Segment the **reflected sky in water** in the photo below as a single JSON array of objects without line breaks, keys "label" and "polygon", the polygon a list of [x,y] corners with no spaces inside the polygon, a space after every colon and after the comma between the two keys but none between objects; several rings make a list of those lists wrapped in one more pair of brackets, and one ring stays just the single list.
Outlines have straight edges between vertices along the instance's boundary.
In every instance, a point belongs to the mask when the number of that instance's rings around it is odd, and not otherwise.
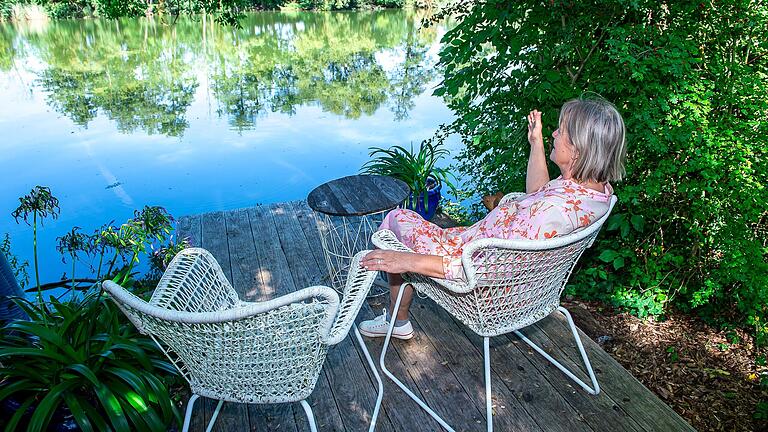
[{"label": "reflected sky in water", "polygon": [[[143,205],[161,205],[177,216],[305,198],[310,189],[333,178],[356,173],[367,159],[368,147],[417,144],[454,117],[441,100],[430,95],[440,76],[434,67],[444,26],[418,31],[419,12],[387,11],[344,13],[249,13],[239,31],[199,20],[182,19],[172,27],[143,19],[64,21],[20,27],[0,26],[0,168],[3,174],[0,186],[0,233],[10,233],[15,254],[32,262],[31,229],[10,217],[20,197],[37,184],[49,186],[61,202],[61,218],[46,221],[40,237],[41,281],[58,280],[67,269],[54,249],[55,239],[76,225],[88,232],[109,221],[121,224]],[[451,141],[454,156],[459,143]]]}]

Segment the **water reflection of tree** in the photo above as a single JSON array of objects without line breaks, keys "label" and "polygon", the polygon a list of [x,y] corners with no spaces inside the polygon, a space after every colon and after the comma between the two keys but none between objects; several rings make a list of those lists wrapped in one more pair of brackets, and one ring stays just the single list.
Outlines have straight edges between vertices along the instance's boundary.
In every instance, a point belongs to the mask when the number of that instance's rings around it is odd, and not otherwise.
[{"label": "water reflection of tree", "polygon": [[193,98],[197,84],[183,78],[172,82],[160,82],[153,80],[138,80],[133,77],[118,76],[104,72],[69,72],[51,68],[45,71],[41,78],[41,84],[49,92],[48,101],[53,108],[67,116],[76,124],[86,126],[95,118],[99,109],[111,120],[115,121],[118,131],[131,133],[137,130],[142,130],[149,134],[162,134],[170,136],[181,136],[189,124],[184,115]]},{"label": "water reflection of tree", "polygon": [[[295,14],[260,13],[248,15],[237,29],[210,22],[182,18],[173,26],[165,26],[146,19],[63,21],[51,23],[45,32],[24,35],[24,42],[46,65],[39,82],[47,93],[50,106],[77,124],[87,126],[100,112],[115,122],[119,130],[129,132],[137,130],[174,136],[180,135],[189,127],[185,115],[194,98],[199,78],[207,76],[216,104],[216,112],[237,129],[252,128],[259,117],[271,112],[294,114],[298,106],[318,106],[325,111],[351,118],[369,115],[389,102],[397,120],[406,118],[416,96],[433,76],[424,65],[427,48],[435,39],[434,34],[423,35],[415,29],[413,12],[386,11],[373,13]],[[383,65],[377,62],[376,53],[383,50],[406,52],[402,65]],[[13,39],[0,38],[0,66],[14,54],[4,52],[14,46]]]},{"label": "water reflection of tree", "polygon": [[111,22],[101,21],[71,21],[59,23],[30,41],[40,48],[40,54],[48,66],[40,75],[40,84],[46,90],[49,105],[79,125],[86,126],[101,112],[116,124],[121,132],[143,131],[147,133],[180,136],[189,125],[184,115],[193,100],[197,83],[189,64],[184,61],[184,48],[172,40],[172,31],[147,21],[125,19]]},{"label": "water reflection of tree", "polygon": [[405,42],[402,48],[404,52],[404,61],[398,65],[390,79],[392,87],[391,100],[391,109],[397,121],[407,119],[410,111],[415,105],[414,98],[424,92],[426,84],[435,78],[436,74],[434,69],[425,60],[430,46],[422,40],[418,30],[413,23],[410,23]]},{"label": "water reflection of tree", "polygon": [[[414,37],[415,28],[411,17],[405,18],[402,13],[382,13],[378,14],[302,14],[302,20],[282,27],[276,31],[273,26],[259,27],[258,23],[249,28],[259,29],[251,34],[225,34],[214,44],[239,48],[234,52],[216,50],[217,56],[226,56],[237,60],[211,62],[222,66],[212,74],[214,93],[220,105],[217,111],[220,115],[228,112],[231,126],[239,129],[252,127],[256,119],[268,112],[280,112],[292,114],[298,105],[316,105],[328,112],[354,119],[364,115],[371,115],[391,98],[399,107],[397,120],[405,118],[414,98],[432,76],[423,65],[429,41]],[[405,73],[401,74],[396,70],[392,81],[375,57],[376,52],[383,49],[392,49],[403,43],[408,54],[406,64],[400,67]]]}]

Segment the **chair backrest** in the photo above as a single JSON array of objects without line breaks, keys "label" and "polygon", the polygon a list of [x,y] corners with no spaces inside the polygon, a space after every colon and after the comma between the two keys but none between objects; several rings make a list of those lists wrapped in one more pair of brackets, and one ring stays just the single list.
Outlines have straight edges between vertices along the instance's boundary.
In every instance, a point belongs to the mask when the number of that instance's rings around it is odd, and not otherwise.
[{"label": "chair backrest", "polygon": [[[310,287],[267,302],[254,303],[238,302],[213,311],[179,311],[172,308],[191,303],[158,289],[149,304],[111,281],[104,281],[103,287],[128,317],[145,333],[151,336],[188,381],[194,393],[212,398],[245,403],[277,403],[303,400],[312,392],[323,364],[327,350],[326,338],[339,306],[338,294],[328,287]],[[199,285],[195,291],[190,291],[186,297],[199,298],[212,286]],[[219,294],[219,298],[226,299],[229,295]]]},{"label": "chair backrest", "polygon": [[[546,240],[509,240],[489,238],[469,242],[463,247],[462,263],[467,282],[433,278],[429,281],[417,275],[408,275],[415,281],[419,282],[417,288],[435,301],[479,334],[489,336],[501,334],[527,326],[545,317],[559,306],[560,296],[574,267],[584,250],[591,246],[618,200],[612,195],[608,211],[598,220],[586,227],[570,234]],[[442,287],[434,290],[435,285]]]}]

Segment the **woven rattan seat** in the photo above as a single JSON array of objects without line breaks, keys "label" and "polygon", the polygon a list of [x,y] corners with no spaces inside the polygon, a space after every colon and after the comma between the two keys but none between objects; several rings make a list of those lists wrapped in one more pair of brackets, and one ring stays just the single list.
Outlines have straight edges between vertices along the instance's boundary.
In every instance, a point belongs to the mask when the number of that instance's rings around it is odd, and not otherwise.
[{"label": "woven rattan seat", "polygon": [[212,427],[224,401],[243,403],[274,403],[301,402],[309,420],[312,432],[316,430],[313,414],[306,399],[314,389],[329,347],[343,340],[352,326],[377,273],[360,269],[359,262],[365,251],[355,255],[341,300],[334,289],[323,286],[312,286],[266,302],[242,302],[213,256],[204,249],[190,248],[182,251],[172,260],[149,301],[145,302],[113,282],[105,280],[103,287],[137,328],[143,333],[151,336],[189,383],[193,394],[188,404],[183,430],[187,431],[195,400],[200,396],[220,400],[207,429]]},{"label": "woven rattan seat", "polygon": [[[589,393],[599,394],[599,386],[570,314],[560,304],[560,296],[580,256],[594,241],[616,202],[616,196],[612,196],[608,213],[590,225],[567,235],[544,240],[509,240],[489,238],[472,241],[464,246],[461,259],[466,280],[446,280],[410,273],[403,274],[404,281],[393,309],[398,311],[405,285],[411,284],[420,294],[427,296],[484,339],[487,430],[492,431],[492,418],[489,338],[513,332]],[[520,330],[543,319],[555,311],[559,311],[566,317],[590,378],[591,386],[584,382],[526,337]],[[387,369],[384,362],[394,326],[392,319],[380,358],[380,365],[385,374],[391,379],[447,430],[454,431],[450,426]],[[373,234],[372,241],[377,248],[410,252],[409,248],[402,244],[390,230],[382,230]],[[523,194],[508,194],[502,201],[514,199]]]}]

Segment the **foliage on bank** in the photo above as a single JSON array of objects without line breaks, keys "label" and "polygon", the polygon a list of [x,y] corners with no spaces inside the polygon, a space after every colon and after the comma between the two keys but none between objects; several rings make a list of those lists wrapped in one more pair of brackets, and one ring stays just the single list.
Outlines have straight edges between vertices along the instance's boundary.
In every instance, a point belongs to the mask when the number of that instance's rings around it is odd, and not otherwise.
[{"label": "foliage on bank", "polygon": [[459,118],[439,133],[460,132],[465,144],[460,170],[474,181],[474,193],[523,190],[529,148],[525,138],[525,114],[534,107],[544,112],[545,131],[557,129],[558,111],[563,102],[592,91],[615,103],[624,117],[628,131],[627,180],[615,185],[620,202],[600,239],[582,264],[568,290],[582,296],[603,299],[642,315],[661,314],[671,305],[722,323],[748,325],[766,342],[768,311],[768,133],[768,4],[746,0],[716,3],[597,0],[579,2],[552,0],[547,2],[488,0],[462,3],[447,12],[459,15],[459,24],[445,35],[441,58],[446,78],[436,93],[444,96]]},{"label": "foliage on bank", "polygon": [[190,1],[102,0],[0,0],[0,16],[7,19],[22,20],[45,18],[84,18],[88,17],[111,18],[148,16],[173,17],[203,13],[215,15],[218,21],[228,23],[235,23],[242,12],[256,10],[274,10],[282,8],[308,10],[342,10],[396,8],[407,6],[430,6],[433,0],[222,0],[214,2],[201,0]]}]

